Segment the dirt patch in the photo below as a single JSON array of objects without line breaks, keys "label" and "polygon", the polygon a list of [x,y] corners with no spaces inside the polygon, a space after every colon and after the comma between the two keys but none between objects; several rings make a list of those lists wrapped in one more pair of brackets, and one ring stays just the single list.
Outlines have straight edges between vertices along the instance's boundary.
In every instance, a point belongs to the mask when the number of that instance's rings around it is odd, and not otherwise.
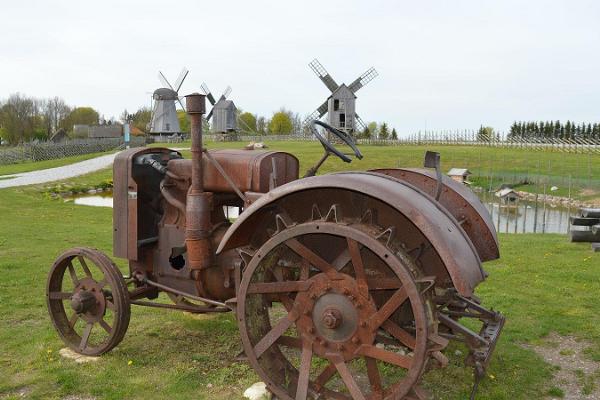
[{"label": "dirt patch", "polygon": [[29,387],[25,386],[13,391],[6,394],[0,394],[0,399],[15,398],[26,398],[32,391],[33,390]]},{"label": "dirt patch", "polygon": [[536,346],[532,345],[524,345],[527,349],[532,349],[551,365],[555,366],[556,370],[553,381],[553,386],[548,388],[547,398],[552,399],[581,400],[600,400],[600,362],[590,361],[584,354],[584,350],[591,345],[583,340],[578,340],[571,336],[562,336],[552,332],[544,339],[542,344]]}]

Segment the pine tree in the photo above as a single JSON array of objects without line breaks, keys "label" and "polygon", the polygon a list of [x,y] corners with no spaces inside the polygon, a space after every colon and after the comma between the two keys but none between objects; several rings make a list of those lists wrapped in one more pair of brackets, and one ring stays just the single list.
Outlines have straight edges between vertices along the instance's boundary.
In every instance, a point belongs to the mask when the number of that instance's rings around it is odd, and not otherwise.
[{"label": "pine tree", "polygon": [[389,133],[387,123],[383,122],[379,130],[379,133],[378,138],[384,140],[388,139],[389,135]]},{"label": "pine tree", "polygon": [[395,128],[393,128],[391,134],[391,139],[394,140],[398,140],[398,137],[397,132]]}]

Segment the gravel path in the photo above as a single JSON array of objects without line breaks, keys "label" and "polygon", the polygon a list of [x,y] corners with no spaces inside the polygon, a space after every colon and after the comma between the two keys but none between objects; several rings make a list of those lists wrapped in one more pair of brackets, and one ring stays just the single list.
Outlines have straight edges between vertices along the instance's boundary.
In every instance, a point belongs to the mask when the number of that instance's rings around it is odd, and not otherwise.
[{"label": "gravel path", "polygon": [[4,175],[0,176],[0,189],[4,188],[38,184],[66,179],[96,171],[108,167],[112,164],[117,153],[115,153],[59,167],[15,174],[11,175]]}]

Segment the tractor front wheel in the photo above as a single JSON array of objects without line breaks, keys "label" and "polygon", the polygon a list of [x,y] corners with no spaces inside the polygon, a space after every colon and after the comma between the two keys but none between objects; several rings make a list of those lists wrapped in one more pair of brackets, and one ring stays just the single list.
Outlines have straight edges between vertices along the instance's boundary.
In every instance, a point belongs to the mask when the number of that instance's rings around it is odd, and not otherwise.
[{"label": "tractor front wheel", "polygon": [[77,353],[96,356],[109,351],[121,342],[127,330],[130,318],[130,303],[127,288],[120,270],[106,255],[95,249],[83,248],[74,248],[65,252],[57,259],[52,267],[48,278],[46,295],[48,308],[51,319],[62,340]]}]

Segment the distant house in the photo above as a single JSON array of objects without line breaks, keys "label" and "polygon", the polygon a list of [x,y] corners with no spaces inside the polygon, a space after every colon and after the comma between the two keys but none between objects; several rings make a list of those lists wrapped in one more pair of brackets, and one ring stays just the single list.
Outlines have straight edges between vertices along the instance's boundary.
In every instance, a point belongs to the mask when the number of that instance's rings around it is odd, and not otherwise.
[{"label": "distant house", "polygon": [[500,198],[501,202],[506,206],[516,205],[521,197],[518,193],[511,188],[505,188],[498,190],[495,194],[496,197]]},{"label": "distant house", "polygon": [[123,136],[123,125],[116,123],[115,124],[95,125],[89,127],[89,138],[118,138]]},{"label": "distant house", "polygon": [[68,138],[66,130],[62,128],[61,128],[55,132],[50,138],[49,140],[54,143],[61,143],[67,140]]},{"label": "distant house", "polygon": [[470,182],[466,179],[472,174],[468,169],[462,168],[453,168],[448,171],[447,175],[451,177],[454,181],[464,184],[470,184]]}]

